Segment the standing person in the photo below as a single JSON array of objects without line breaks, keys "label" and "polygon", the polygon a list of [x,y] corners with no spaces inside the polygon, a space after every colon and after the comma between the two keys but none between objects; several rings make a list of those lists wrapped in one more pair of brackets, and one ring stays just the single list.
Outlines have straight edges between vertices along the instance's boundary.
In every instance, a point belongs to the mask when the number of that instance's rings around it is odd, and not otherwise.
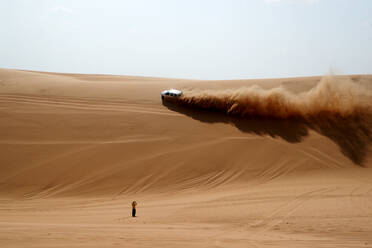
[{"label": "standing person", "polygon": [[136,207],[137,203],[138,202],[134,201],[132,203],[132,217],[136,217]]}]

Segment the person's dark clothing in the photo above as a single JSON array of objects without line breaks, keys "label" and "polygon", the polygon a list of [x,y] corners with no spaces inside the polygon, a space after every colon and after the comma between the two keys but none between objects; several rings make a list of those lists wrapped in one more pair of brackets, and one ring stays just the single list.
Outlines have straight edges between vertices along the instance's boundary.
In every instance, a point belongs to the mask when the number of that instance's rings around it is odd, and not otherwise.
[{"label": "person's dark clothing", "polygon": [[134,201],[132,203],[132,217],[135,217],[136,215],[136,207],[137,203],[138,202]]}]

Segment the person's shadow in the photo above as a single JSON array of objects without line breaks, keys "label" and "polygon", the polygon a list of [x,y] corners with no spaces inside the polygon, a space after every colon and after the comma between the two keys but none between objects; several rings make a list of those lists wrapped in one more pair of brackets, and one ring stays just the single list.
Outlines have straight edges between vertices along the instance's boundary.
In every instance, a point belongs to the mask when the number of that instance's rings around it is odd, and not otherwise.
[{"label": "person's shadow", "polygon": [[243,132],[264,136],[268,135],[274,138],[281,138],[290,143],[297,143],[302,141],[309,133],[309,129],[313,130],[335,142],[340,148],[341,152],[357,165],[362,166],[365,161],[368,151],[372,142],[372,135],[371,131],[372,125],[372,117],[371,113],[359,113],[349,118],[345,118],[327,113],[325,113],[316,118],[308,119],[297,118],[290,119],[264,118],[260,117],[240,118],[235,117],[219,112],[181,105],[176,102],[171,102],[163,101],[163,105],[170,110],[183,114],[201,122],[210,123],[226,123],[234,126]]}]

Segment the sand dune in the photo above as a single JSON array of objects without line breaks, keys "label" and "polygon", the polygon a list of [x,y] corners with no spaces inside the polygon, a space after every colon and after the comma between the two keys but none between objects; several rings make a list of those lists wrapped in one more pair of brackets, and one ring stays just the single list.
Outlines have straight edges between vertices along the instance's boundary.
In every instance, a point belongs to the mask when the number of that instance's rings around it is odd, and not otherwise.
[{"label": "sand dune", "polygon": [[[8,70],[0,69],[0,247],[44,246],[87,247],[279,247],[372,247],[372,241],[372,167],[370,106],[372,101],[372,76],[345,76],[258,80],[205,81],[101,75],[82,75]],[[161,104],[160,91],[168,88],[178,88],[184,90],[183,104]],[[130,201],[138,200],[138,218],[130,218]],[[253,113],[248,107],[258,103]],[[253,94],[255,103],[247,101]]]}]

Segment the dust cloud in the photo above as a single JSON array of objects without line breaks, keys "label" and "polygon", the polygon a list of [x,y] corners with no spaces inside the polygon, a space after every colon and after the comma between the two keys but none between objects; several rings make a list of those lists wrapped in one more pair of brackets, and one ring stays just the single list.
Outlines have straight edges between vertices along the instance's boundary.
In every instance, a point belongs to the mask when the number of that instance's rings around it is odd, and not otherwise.
[{"label": "dust cloud", "polygon": [[337,79],[330,76],[322,78],[316,86],[310,90],[306,92],[295,94],[282,87],[278,87],[270,89],[264,89],[258,86],[246,87],[236,89],[218,90],[185,90],[183,96],[177,100],[179,104],[189,107],[221,112],[237,117],[257,117],[281,119],[303,119],[308,120],[324,117],[330,118],[335,117],[345,118],[358,117],[371,114],[372,98],[372,92],[353,82],[347,79]]}]

